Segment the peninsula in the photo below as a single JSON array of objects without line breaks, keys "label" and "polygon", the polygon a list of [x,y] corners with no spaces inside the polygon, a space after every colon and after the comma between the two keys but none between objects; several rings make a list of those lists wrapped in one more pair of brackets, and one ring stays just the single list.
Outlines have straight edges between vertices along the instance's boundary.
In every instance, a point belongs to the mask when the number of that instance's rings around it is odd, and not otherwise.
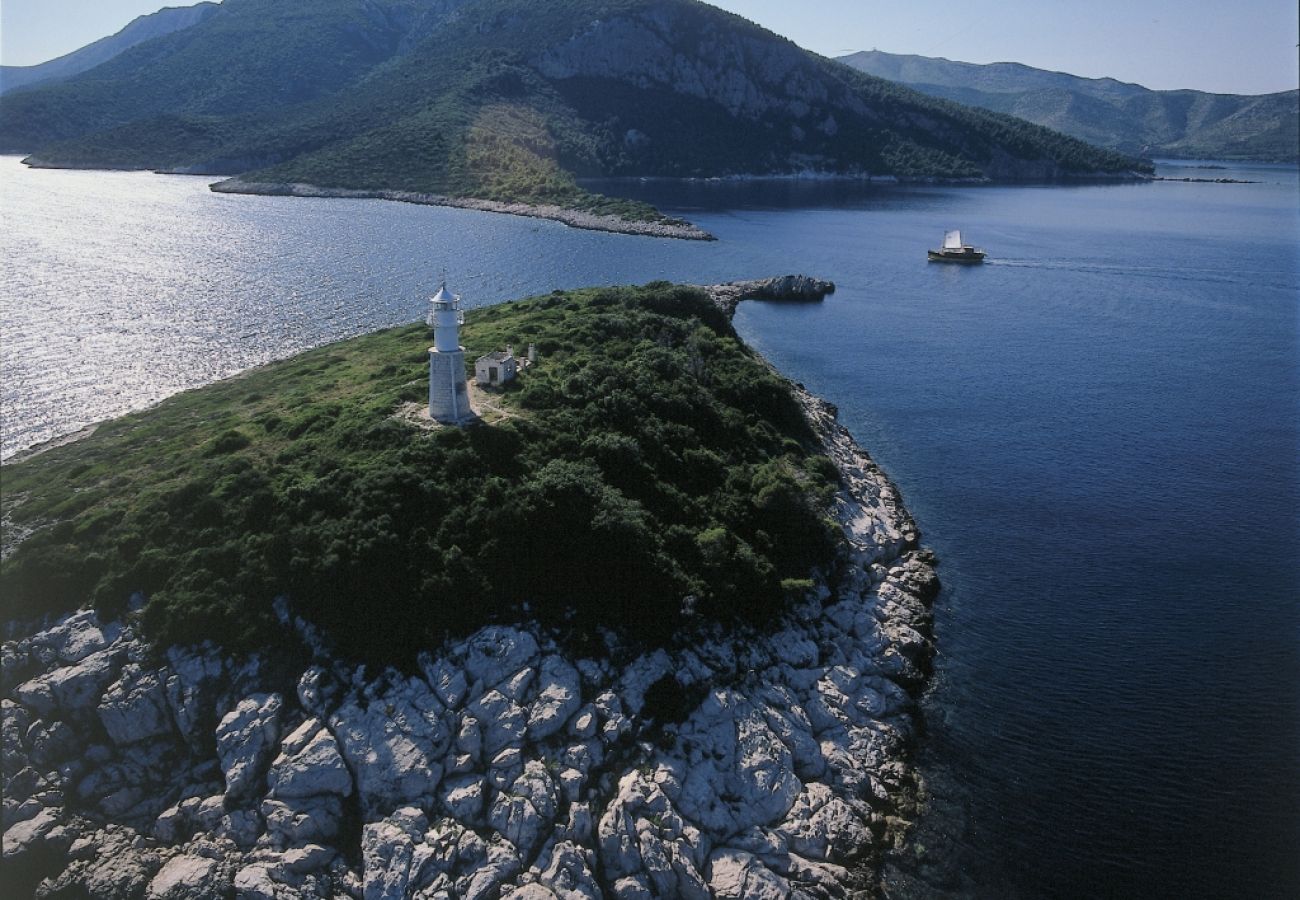
[{"label": "peninsula", "polygon": [[510,344],[536,346],[536,361],[492,393],[492,411],[467,427],[439,426],[409,413],[428,401],[428,329],[413,325],[334,344],[174,398],[4,468],[6,533],[28,534],[4,560],[5,876],[40,897],[82,890],[98,896],[465,896],[750,896],[762,891],[832,897],[870,887],[905,826],[917,790],[907,754],[915,697],[928,671],[928,604],[938,582],[895,488],[835,420],[834,410],[783,379],[738,340],[721,305],[748,296],[815,300],[831,284],[793,277],[700,288],[664,284],[565,292],[469,311],[460,333],[469,359]]}]

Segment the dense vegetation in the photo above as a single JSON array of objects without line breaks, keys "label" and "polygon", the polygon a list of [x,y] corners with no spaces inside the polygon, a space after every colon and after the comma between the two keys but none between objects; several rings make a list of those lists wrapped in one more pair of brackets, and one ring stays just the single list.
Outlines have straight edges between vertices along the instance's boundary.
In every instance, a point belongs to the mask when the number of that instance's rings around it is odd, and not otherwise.
[{"label": "dense vegetation", "polygon": [[841,61],[863,72],[907,85],[931,96],[1018,117],[1124,154],[1209,159],[1250,159],[1284,161],[1300,159],[1300,92],[1291,91],[1255,96],[1213,94],[1190,90],[1154,90],[1109,79],[1086,78],[1009,63],[981,65],[909,55],[864,51],[842,57]]},{"label": "dense vegetation", "polygon": [[737,339],[727,319],[696,289],[661,284],[560,293],[470,312],[463,334],[468,358],[509,343],[536,342],[541,358],[497,399],[506,417],[467,428],[422,428],[394,414],[405,404],[426,402],[428,329],[414,325],[335,344],[163,402],[154,409],[107,423],[92,436],[2,468],[7,527],[36,530],[0,568],[4,618],[36,616],[92,601],[110,615],[121,613],[133,592],[144,592],[143,628],[159,645],[214,640],[230,648],[260,648],[276,639],[272,599],[286,594],[295,612],[316,623],[349,655],[387,663],[404,659],[443,636],[528,609],[582,639],[599,623],[622,628],[640,640],[664,640],[686,621],[764,621],[835,552],[837,531],[823,513],[837,474],[817,446],[787,385]]},{"label": "dense vegetation", "polygon": [[1128,171],[1133,161],[1015,119],[938,101],[817,57],[740,18],[692,0],[571,0],[543,4],[514,0],[229,0],[203,24],[135,46],[104,65],[60,84],[0,98],[0,150],[29,152],[46,163],[171,169],[245,175],[247,181],[301,181],[328,187],[393,189],[567,206],[640,218],[654,215],[650,209],[613,205],[578,188],[575,176],[704,176],[811,171],[928,177],[1015,177],[1015,161],[1046,163],[1058,174]]}]

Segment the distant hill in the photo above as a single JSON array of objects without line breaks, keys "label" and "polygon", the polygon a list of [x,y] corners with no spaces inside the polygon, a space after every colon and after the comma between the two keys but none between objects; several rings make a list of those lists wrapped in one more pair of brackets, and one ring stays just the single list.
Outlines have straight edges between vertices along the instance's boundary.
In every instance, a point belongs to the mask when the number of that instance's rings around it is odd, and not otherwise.
[{"label": "distant hill", "polygon": [[189,28],[203,21],[217,11],[218,4],[214,2],[203,2],[193,6],[164,8],[155,13],[137,17],[120,31],[58,58],[33,66],[0,66],[0,94],[36,84],[63,80],[93,68],[107,61],[142,42]]},{"label": "distant hill", "polygon": [[1128,173],[1138,164],[1125,157],[1012,118],[939,101],[836,64],[736,16],[692,0],[339,0],[227,0],[200,25],[135,46],[98,67],[64,82],[0,97],[0,152],[29,152],[43,165],[144,168],[227,174],[262,183],[304,182],[334,188],[380,188],[583,208],[594,200],[573,181],[580,176],[716,176],[814,171],[921,178],[1042,179]]},{"label": "distant hill", "polygon": [[1157,91],[1108,78],[1092,79],[1010,63],[981,65],[920,56],[864,51],[841,57],[840,61],[860,71],[906,85],[929,95],[1016,116],[1123,154],[1185,158],[1246,159],[1284,161],[1300,159],[1300,93],[1296,90],[1255,96],[1204,93],[1191,90]]}]

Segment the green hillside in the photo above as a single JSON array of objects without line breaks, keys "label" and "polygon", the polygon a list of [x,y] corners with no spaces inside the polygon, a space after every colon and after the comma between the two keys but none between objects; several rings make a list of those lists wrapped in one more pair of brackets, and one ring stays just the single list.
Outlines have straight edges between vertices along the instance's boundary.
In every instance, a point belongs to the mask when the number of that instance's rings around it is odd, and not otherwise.
[{"label": "green hillside", "polygon": [[269,646],[279,638],[271,602],[285,594],[294,612],[319,625],[345,655],[387,663],[405,660],[446,634],[468,630],[521,607],[585,640],[602,623],[645,641],[664,640],[688,620],[743,621],[768,620],[836,551],[836,532],[824,510],[837,479],[785,382],[738,340],[728,320],[700,290],[662,284],[560,293],[469,312],[463,334],[468,359],[508,344],[536,343],[541,359],[492,402],[498,410],[466,429],[420,426],[416,412],[427,403],[427,327],[394,329],[331,345],[165,401],[154,408],[104,424],[91,436],[2,468],[7,534],[35,531],[0,568],[3,619],[28,618],[93,602],[110,616],[122,612],[133,592],[144,592],[141,626],[160,645],[214,640],[235,650]]},{"label": "green hillside", "polygon": [[572,0],[542,4],[511,0],[227,0],[207,22],[145,43],[70,81],[0,99],[0,151],[31,153],[41,164],[132,167],[243,175],[248,182],[302,181],[326,187],[377,188],[575,206],[593,202],[573,181],[578,176],[698,176],[815,171],[925,178],[1038,179],[1130,171],[1134,161],[1015,119],[942,102],[837,65],[731,14],[692,0]]},{"label": "green hillside", "polygon": [[1300,159],[1300,91],[1253,96],[1213,94],[1190,90],[1156,91],[1111,79],[1091,79],[1009,63],[981,65],[925,57],[866,51],[842,57],[840,61],[858,70],[905,85],[932,96],[1015,116],[1121,153],[1146,156],[1284,161]]}]

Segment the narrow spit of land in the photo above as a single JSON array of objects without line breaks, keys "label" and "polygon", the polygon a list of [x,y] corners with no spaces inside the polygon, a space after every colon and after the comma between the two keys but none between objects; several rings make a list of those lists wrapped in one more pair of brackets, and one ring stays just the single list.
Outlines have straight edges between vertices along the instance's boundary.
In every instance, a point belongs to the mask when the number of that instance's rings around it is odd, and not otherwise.
[{"label": "narrow spit of land", "polygon": [[682,220],[665,217],[637,219],[567,208],[552,204],[533,204],[390,190],[363,190],[321,187],[309,184],[254,182],[233,178],[211,184],[213,192],[225,193],[316,198],[378,199],[425,205],[442,206],[500,213],[556,221],[575,228],[624,234],[706,241],[717,240],[711,233]]}]

